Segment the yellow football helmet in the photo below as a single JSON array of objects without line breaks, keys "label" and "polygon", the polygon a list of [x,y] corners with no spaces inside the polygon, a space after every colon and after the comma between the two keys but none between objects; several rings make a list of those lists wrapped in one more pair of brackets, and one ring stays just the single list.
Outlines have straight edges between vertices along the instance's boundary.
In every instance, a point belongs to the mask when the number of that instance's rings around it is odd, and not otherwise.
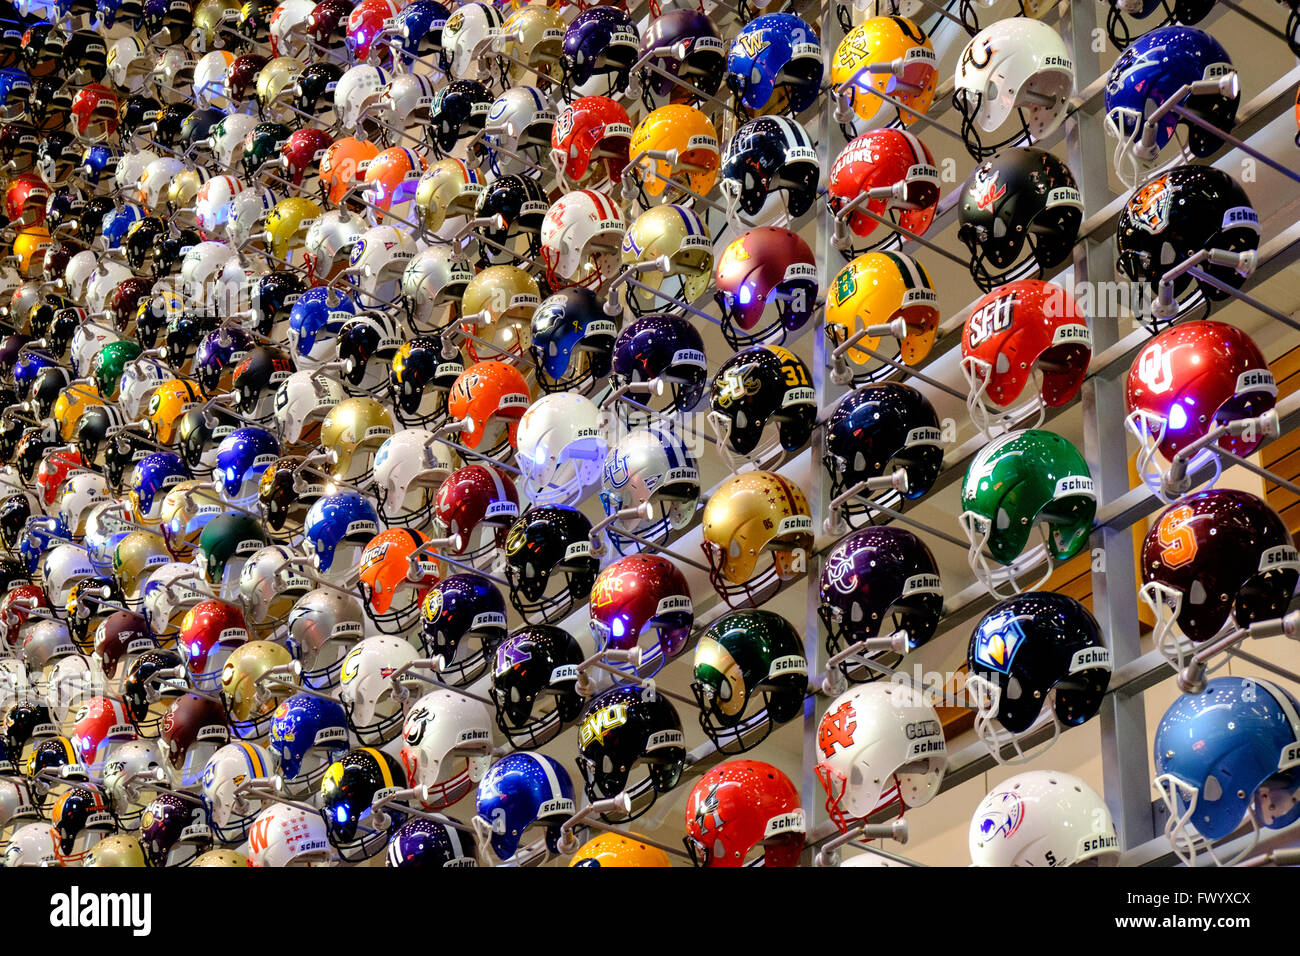
[{"label": "yellow football helmet", "polygon": [[[112,555],[112,576],[122,590],[129,608],[138,609],[141,603],[143,588],[150,574],[160,566],[171,561],[172,557],[163,538],[155,533],[143,531],[131,531],[119,542]],[[136,520],[140,520],[141,514],[132,492],[132,507]]]},{"label": "yellow football helmet", "polygon": [[442,227],[446,219],[473,214],[479,195],[483,191],[485,183],[479,172],[458,159],[447,158],[432,164],[418,181],[416,193],[415,206],[421,220],[427,229],[435,232]]},{"label": "yellow football helmet", "polygon": [[[906,324],[906,333],[899,343],[899,354],[904,363],[915,366],[928,355],[934,343],[939,319],[937,295],[926,270],[911,257],[897,253],[869,252],[852,260],[839,272],[831,283],[825,310],[825,324],[831,328],[837,342],[844,342],[856,332],[860,321],[864,327],[885,324],[900,316]],[[873,361],[870,355],[857,347],[847,349],[847,357],[856,365],[865,365]],[[880,343],[879,336],[866,336],[860,340],[863,347],[877,351]]]},{"label": "yellow football helmet", "polygon": [[190,41],[192,51],[198,55],[225,47],[229,38],[225,30],[234,27],[241,9],[240,0],[200,0],[194,10],[192,21],[193,25]]},{"label": "yellow football helmet", "polygon": [[293,251],[304,247],[307,230],[323,212],[320,205],[312,199],[300,197],[289,197],[278,202],[268,214],[266,220],[265,241],[277,259],[288,261]]},{"label": "yellow football helmet", "polygon": [[201,403],[201,392],[196,382],[177,378],[163,383],[150,396],[147,408],[148,419],[151,423],[156,441],[160,444],[170,447],[177,438],[176,428],[180,418],[183,414]]},{"label": "yellow football helmet", "polygon": [[145,867],[149,865],[138,837],[128,834],[116,834],[104,837],[88,850],[82,862],[82,867]]},{"label": "yellow football helmet", "polygon": [[332,408],[322,423],[320,437],[321,445],[331,459],[331,473],[336,479],[352,482],[362,482],[371,476],[374,453],[394,431],[393,419],[388,410],[376,400],[366,397],[353,397],[339,403]]},{"label": "yellow football helmet", "polygon": [[41,275],[44,264],[45,255],[51,244],[50,234],[44,226],[38,225],[27,227],[19,231],[13,241],[13,254],[17,261],[17,269],[23,278],[35,278]]},{"label": "yellow football helmet", "polygon": [[271,719],[282,698],[291,693],[275,684],[276,679],[282,686],[293,681],[290,674],[278,675],[265,685],[267,692],[263,699],[259,699],[259,682],[272,668],[290,666],[293,660],[287,649],[281,645],[267,640],[254,640],[239,646],[230,654],[222,668],[221,690],[236,736],[244,740],[253,740],[264,737],[269,732]]},{"label": "yellow football helmet", "polygon": [[[697,195],[706,196],[716,181],[721,161],[717,131],[712,122],[696,107],[683,104],[670,104],[654,110],[637,125],[631,141],[627,171],[638,178],[645,193],[652,198],[667,193],[670,199],[691,198],[675,186],[684,186]],[[647,152],[665,152],[676,151],[677,161],[647,156]]]},{"label": "yellow football helmet", "polygon": [[559,79],[559,64],[563,51],[563,42],[567,24],[559,11],[539,4],[529,4],[513,11],[502,27],[497,49],[503,54],[512,58],[508,69],[509,85],[515,85],[525,81],[529,73],[522,64],[532,68],[540,76],[553,76]]},{"label": "yellow football helmet", "polygon": [[85,410],[92,405],[106,405],[105,401],[100,397],[92,384],[83,385],[78,384],[65,387],[56,399],[53,409],[53,415],[58,426],[61,440],[66,443],[72,442],[76,435],[77,424]]},{"label": "yellow football helmet", "polygon": [[[927,113],[934,98],[937,79],[937,57],[925,32],[911,20],[896,16],[881,16],[868,19],[851,30],[837,46],[831,65],[831,81],[837,88],[852,80],[848,95],[855,114],[863,120],[872,120],[884,101],[867,90],[872,88],[899,101],[916,111],[899,110],[899,117],[905,126],[917,121],[916,113]],[[901,62],[901,72],[870,73],[866,68],[873,64],[891,64]]]},{"label": "yellow football helmet", "polygon": [[[639,215],[625,234],[622,245],[622,261],[625,266],[667,258],[670,264],[667,273],[658,269],[639,273],[636,278],[645,285],[660,288],[665,277],[671,275],[679,276],[685,301],[692,303],[705,294],[712,278],[715,264],[711,238],[701,219],[693,210],[677,205],[657,205]],[[628,305],[635,315],[662,311],[666,304],[648,291],[628,284],[626,288]]]},{"label": "yellow football helmet", "polygon": [[[813,521],[803,491],[781,475],[761,470],[734,475],[722,483],[709,499],[703,514],[703,548],[710,566],[710,580],[718,594],[732,607],[759,606],[806,567],[814,544]],[[764,552],[771,552],[772,564],[758,571],[759,559]]]},{"label": "yellow football helmet", "polygon": [[666,852],[642,842],[637,835],[606,832],[586,842],[571,859],[570,867],[589,866],[614,867],[671,867],[671,862]]},{"label": "yellow football helmet", "polygon": [[[522,354],[526,346],[532,318],[541,301],[539,286],[530,274],[515,265],[494,265],[482,270],[468,283],[462,298],[462,315],[469,316],[486,312],[486,321],[480,320],[477,329],[469,325],[464,328],[504,351],[516,355]],[[471,340],[465,340],[465,351],[473,361],[502,359],[500,354]]]}]

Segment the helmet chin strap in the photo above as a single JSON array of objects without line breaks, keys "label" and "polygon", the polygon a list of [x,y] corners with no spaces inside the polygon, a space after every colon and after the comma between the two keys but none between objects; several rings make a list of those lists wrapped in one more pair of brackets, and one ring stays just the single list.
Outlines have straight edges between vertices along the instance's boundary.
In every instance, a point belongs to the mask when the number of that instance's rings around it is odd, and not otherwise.
[{"label": "helmet chin strap", "polygon": [[[1001,727],[996,715],[1000,708],[1002,689],[974,672],[967,676],[965,687],[967,693],[977,700],[975,727],[976,735],[999,765],[1016,765],[1025,763],[1042,754],[1054,744],[1062,729],[1055,712],[1055,689],[1049,691],[1043,701],[1039,716],[1028,729],[1017,733]],[[1026,750],[1022,745],[1025,740],[1046,724],[1050,724],[1052,732],[1050,738],[1042,744]],[[1003,751],[1006,746],[1011,746],[1017,755],[1014,759],[1004,758]]]}]

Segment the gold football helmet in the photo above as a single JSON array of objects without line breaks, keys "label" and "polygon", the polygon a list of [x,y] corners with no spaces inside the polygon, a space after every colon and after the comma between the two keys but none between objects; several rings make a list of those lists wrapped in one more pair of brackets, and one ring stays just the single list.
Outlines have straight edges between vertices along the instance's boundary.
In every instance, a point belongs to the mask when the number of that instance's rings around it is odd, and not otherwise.
[{"label": "gold football helmet", "polygon": [[292,657],[284,646],[270,641],[254,640],[239,646],[228,657],[222,669],[221,690],[236,735],[242,740],[257,740],[265,737],[269,731],[271,719],[282,697],[289,696],[284,685],[290,684],[291,676],[286,674],[271,679],[264,684],[268,693],[263,700],[258,698],[259,682],[274,667],[286,667],[292,663]]},{"label": "gold football helmet", "polygon": [[171,561],[172,557],[164,539],[160,535],[145,531],[132,531],[119,542],[112,555],[112,574],[124,594],[128,607],[138,609],[141,605],[143,588],[150,574],[160,566]]},{"label": "gold football helmet", "polygon": [[[639,215],[625,234],[622,245],[622,261],[624,266],[667,258],[669,267],[665,273],[659,269],[638,273],[639,282],[657,289],[668,275],[680,278],[680,292],[687,303],[693,303],[705,293],[712,278],[715,264],[711,237],[700,218],[693,210],[677,205],[658,205]],[[627,305],[635,315],[663,311],[665,303],[648,291],[627,284]]]},{"label": "gold football helmet", "polygon": [[[703,548],[710,566],[710,580],[718,594],[732,607],[759,606],[806,567],[814,542],[813,523],[806,498],[798,487],[777,473],[754,471],[733,476],[722,483],[709,499],[703,514]],[[771,552],[771,564],[759,571],[758,566],[764,552]]]},{"label": "gold football helmet", "polygon": [[331,461],[331,472],[335,479],[355,483],[363,482],[371,477],[373,470],[373,458],[380,445],[394,432],[394,423],[390,412],[376,400],[366,397],[353,397],[339,403],[332,408],[321,425],[321,443]]},{"label": "gold football helmet", "polygon": [[[541,302],[539,286],[530,274],[515,265],[495,265],[482,270],[468,283],[462,298],[462,316],[480,315],[477,330],[468,323],[464,328],[510,354],[520,355],[524,350],[533,315]],[[464,348],[472,361],[500,359],[500,354],[467,339]]]},{"label": "gold football helmet", "polygon": [[415,204],[419,217],[428,230],[437,232],[448,218],[472,215],[485,184],[479,172],[458,159],[448,158],[432,164],[421,177],[417,185]]}]

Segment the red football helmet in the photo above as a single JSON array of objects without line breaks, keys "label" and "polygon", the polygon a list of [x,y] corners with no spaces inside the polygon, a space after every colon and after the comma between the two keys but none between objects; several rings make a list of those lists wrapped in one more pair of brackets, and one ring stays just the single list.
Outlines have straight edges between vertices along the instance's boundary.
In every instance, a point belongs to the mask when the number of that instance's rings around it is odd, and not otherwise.
[{"label": "red football helmet", "polygon": [[650,630],[657,640],[659,652],[654,672],[680,652],[689,636],[694,619],[693,604],[689,588],[684,576],[669,560],[658,556],[635,554],[616,561],[598,575],[590,597],[590,627],[598,647],[625,649],[636,647],[643,632]]},{"label": "red football helmet", "polygon": [[[319,177],[319,162],[334,139],[324,130],[313,128],[294,130],[281,150],[281,166],[285,170],[287,179],[295,186],[303,186],[305,178],[309,176]],[[304,192],[311,192],[312,184],[308,183]]]},{"label": "red football helmet", "polygon": [[346,22],[346,45],[352,56],[354,63],[381,62],[388,59],[389,51],[384,43],[374,43],[384,29],[404,5],[393,0],[362,0],[351,11]]},{"label": "red football helmet", "polygon": [[594,187],[609,181],[620,183],[627,163],[633,129],[627,111],[611,98],[602,96],[579,97],[559,114],[552,131],[552,159],[562,184],[571,183],[578,187]]},{"label": "red football helmet", "polygon": [[968,317],[963,330],[961,367],[969,388],[967,402],[973,423],[988,435],[999,416],[993,407],[1005,410],[1019,398],[1035,372],[1041,376],[1041,386],[1032,402],[1006,417],[1023,418],[1022,412],[1038,408],[1040,424],[1046,407],[1058,407],[1071,401],[1081,388],[1091,357],[1092,339],[1087,320],[1068,291],[1051,283],[1035,279],[1007,283],[981,297]]},{"label": "red football helmet", "polygon": [[201,688],[215,689],[219,685],[224,659],[237,647],[255,638],[238,607],[222,600],[210,599],[202,601],[187,611],[182,621],[178,638],[180,650],[195,685]]},{"label": "red football helmet", "polygon": [[[1153,461],[1156,451],[1168,461],[1185,446],[1204,436],[1213,427],[1236,420],[1257,417],[1274,408],[1277,391],[1274,378],[1258,347],[1246,333],[1226,323],[1200,320],[1171,326],[1150,340],[1136,358],[1128,374],[1126,389],[1127,425],[1141,443],[1137,466],[1150,487],[1159,488],[1161,471]],[[1224,436],[1218,440],[1219,446],[1240,456],[1250,455],[1264,436]]]},{"label": "red football helmet", "polygon": [[160,755],[172,769],[174,780],[184,786],[199,782],[208,758],[218,747],[230,741],[226,710],[222,702],[190,693],[175,699],[161,719],[158,742]]},{"label": "red football helmet", "polygon": [[308,16],[306,25],[307,33],[311,40],[321,47],[331,49],[338,47],[344,43],[347,20],[352,10],[351,4],[345,0],[321,0]]},{"label": "red football helmet", "polygon": [[[735,349],[762,343],[780,343],[787,333],[796,331],[808,322],[816,306],[818,284],[816,260],[807,242],[789,229],[761,225],[747,230],[729,243],[715,264],[716,297],[722,311],[722,330],[727,342]],[[772,314],[769,321],[759,323],[770,306]]]},{"label": "red football helmet", "polygon": [[493,467],[479,464],[471,464],[454,471],[439,487],[435,503],[434,519],[440,536],[461,535],[460,550],[451,552],[480,568],[490,564],[497,554],[503,551],[508,530],[519,516],[519,497],[515,484],[507,474]]},{"label": "red football helmet", "polygon": [[1187,654],[1186,645],[1178,640],[1180,635],[1195,644],[1212,639],[1231,621],[1238,628],[1284,615],[1300,574],[1300,558],[1284,522],[1264,501],[1244,491],[1209,489],[1178,500],[1155,519],[1143,543],[1141,597],[1155,613],[1153,636],[1157,648],[1181,673]]},{"label": "red football helmet", "polygon": [[79,761],[96,777],[102,776],[101,769],[108,754],[107,745],[112,742],[137,739],[138,734],[122,700],[99,695],[80,705],[70,738]]},{"label": "red football helmet", "polygon": [[132,276],[118,284],[108,302],[108,311],[118,332],[126,333],[136,319],[141,302],[150,298],[153,290],[153,283],[146,279]]},{"label": "red football helmet", "polygon": [[18,585],[9,590],[0,601],[0,634],[11,647],[19,646],[23,628],[26,624],[42,620],[28,614],[28,609],[43,609],[48,615],[50,606],[44,590],[39,585],[27,583]]},{"label": "red football helmet", "polygon": [[5,214],[13,225],[24,227],[36,225],[44,220],[49,194],[49,189],[40,177],[33,175],[21,175],[11,180],[5,192],[4,203]]},{"label": "red football helmet", "polygon": [[740,867],[754,846],[763,846],[764,867],[795,867],[805,842],[805,824],[798,791],[786,775],[775,767],[759,761],[742,759],[721,763],[702,777],[692,790],[685,810],[686,846],[697,866],[722,867]]},{"label": "red football helmet", "polygon": [[71,110],[74,131],[80,140],[89,143],[100,142],[115,134],[118,126],[119,104],[117,95],[109,88],[99,84],[90,84],[77,92],[73,98]]},{"label": "red football helmet", "polygon": [[[848,143],[836,158],[829,177],[827,202],[832,212],[837,214],[854,199],[872,189],[890,188],[892,196],[868,200],[864,208],[879,216],[888,216],[897,224],[915,234],[924,234],[932,222],[940,194],[939,174],[929,150],[912,132],[887,128],[869,131]],[[846,223],[851,233],[835,244],[854,257],[888,241],[893,234],[863,245],[853,244],[853,236],[867,238],[879,224],[857,208],[848,215]]]},{"label": "red football helmet", "polygon": [[41,502],[47,511],[53,507],[58,499],[63,482],[73,473],[85,470],[84,463],[78,451],[49,450],[42,458],[36,474],[36,486]]}]

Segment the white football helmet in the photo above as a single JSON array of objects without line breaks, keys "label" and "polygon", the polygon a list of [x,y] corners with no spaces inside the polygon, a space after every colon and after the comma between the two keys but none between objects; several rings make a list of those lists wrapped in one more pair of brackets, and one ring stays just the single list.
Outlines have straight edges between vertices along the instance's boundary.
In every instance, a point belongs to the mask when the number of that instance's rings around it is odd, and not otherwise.
[{"label": "white football helmet", "polygon": [[129,35],[112,42],[107,54],[107,75],[111,82],[119,91],[129,94],[141,92],[153,65],[152,60],[143,42],[134,35]]},{"label": "white football helmet", "polygon": [[[1071,53],[1055,28],[1035,19],[1016,17],[993,23],[970,40],[959,61],[954,78],[954,103],[963,117],[961,133],[970,154],[979,162],[1007,146],[1016,145],[1027,138],[1036,141],[1049,136],[1061,124],[1075,87],[1075,74]],[[985,145],[980,134],[998,131],[1015,114],[1020,126],[995,145]]]},{"label": "white football helmet", "polygon": [[381,225],[368,228],[352,245],[347,272],[360,293],[359,297],[362,308],[385,308],[397,299],[400,283],[406,267],[418,253],[414,241],[408,231],[400,231],[392,226]]},{"label": "white football helmet", "polygon": [[248,837],[249,860],[254,867],[278,867],[324,865],[329,863],[333,857],[324,821],[319,813],[288,804],[276,802],[268,804],[259,812],[249,828]]},{"label": "white football helmet", "polygon": [[264,244],[266,215],[274,208],[276,201],[274,194],[265,186],[252,186],[242,190],[233,199],[230,206],[230,215],[226,225],[226,236],[235,247],[241,247],[253,241],[259,245]]},{"label": "white football helmet", "polygon": [[230,216],[231,201],[245,188],[241,181],[232,176],[218,176],[210,179],[201,186],[196,197],[194,213],[196,223],[201,236],[208,241],[216,241],[224,236],[224,227]]},{"label": "white football helmet", "polygon": [[[61,544],[48,551],[41,559],[42,582],[48,599],[54,608],[66,608],[72,586],[82,580],[96,576],[96,571],[85,548],[74,544]],[[99,500],[108,500],[106,496]]]},{"label": "white football helmet", "polygon": [[992,789],[980,804],[972,818],[969,834],[970,855],[974,865],[985,867],[1032,866],[1116,866],[1121,852],[1112,817],[1103,799],[1086,783],[1073,775],[1052,771],[1032,771],[1018,774]]},{"label": "white football helmet", "polygon": [[274,402],[274,415],[279,436],[284,443],[291,445],[301,442],[314,443],[319,432],[319,425],[332,407],[348,397],[347,391],[334,377],[317,371],[300,370],[293,373],[278,387]]},{"label": "white football helmet", "polygon": [[241,161],[248,134],[259,124],[257,118],[248,114],[234,113],[228,115],[214,126],[208,138],[208,146],[219,166],[232,173],[239,172],[238,165]]},{"label": "white football helmet", "polygon": [[164,157],[155,160],[147,166],[138,181],[136,194],[139,201],[145,209],[152,213],[165,212],[162,208],[168,186],[176,175],[186,169],[185,163],[178,159],[170,157]]},{"label": "white football helmet", "polygon": [[90,277],[94,274],[99,259],[96,253],[87,249],[77,253],[70,258],[64,272],[64,283],[69,297],[76,302],[83,302]]},{"label": "white football helmet", "polygon": [[125,264],[110,260],[103,260],[98,263],[87,286],[86,301],[87,311],[93,313],[104,312],[108,298],[116,289],[119,284],[134,275]]},{"label": "white football helmet", "polygon": [[551,144],[557,114],[548,96],[532,85],[507,88],[491,105],[484,128],[485,155],[489,169],[495,177],[526,173],[529,169],[527,161],[544,167]]},{"label": "white football helmet", "polygon": [[22,825],[14,831],[5,850],[4,863],[5,868],[30,867],[47,867],[60,866],[57,847],[58,834],[48,822],[41,821]]},{"label": "white football helmet", "polygon": [[123,155],[118,161],[114,174],[114,187],[119,194],[132,195],[142,175],[149,164],[160,158],[154,151],[143,149]]},{"label": "white football helmet", "polygon": [[379,512],[388,527],[425,528],[431,520],[434,502],[441,482],[457,467],[455,455],[446,443],[438,440],[432,432],[422,428],[408,428],[396,432],[381,445],[376,454],[374,466],[375,485],[381,493]]},{"label": "white football helmet", "polygon": [[228,67],[235,58],[231,52],[224,50],[213,50],[203,55],[194,66],[192,89],[198,108],[214,108],[224,112],[230,110],[233,104],[225,94],[225,78]]},{"label": "white football helmet", "polygon": [[541,229],[541,253],[548,272],[571,284],[587,286],[600,285],[618,269],[620,261],[620,250],[626,230],[626,223],[620,209],[608,196],[593,190],[579,190],[564,194],[549,207]]},{"label": "white football helmet", "polygon": [[259,745],[239,740],[221,747],[210,758],[203,771],[201,796],[213,834],[223,843],[238,843],[248,836],[249,828],[259,812],[271,803],[251,793],[238,791],[239,786],[249,779],[268,779],[273,772],[274,762],[269,752]]},{"label": "white football helmet", "polygon": [[135,420],[144,416],[148,410],[148,400],[159,386],[173,377],[169,369],[161,363],[147,358],[143,359],[137,358],[126,365],[119,381],[119,392],[118,405],[128,419]]},{"label": "white football helmet", "polygon": [[103,789],[111,810],[120,827],[126,830],[138,829],[144,809],[154,800],[166,778],[166,772],[159,754],[157,740],[138,739],[117,745],[104,767]]},{"label": "white football helmet", "polygon": [[349,210],[331,209],[316,218],[309,228],[304,241],[304,262],[308,269],[309,276],[319,280],[331,279],[334,268],[350,255],[353,246],[368,229],[364,219]]},{"label": "white football helmet", "polygon": [[364,112],[378,100],[390,80],[387,72],[369,64],[358,64],[348,69],[339,79],[334,92],[335,111],[344,130],[350,133],[357,132]]},{"label": "white football helmet", "polygon": [[478,79],[481,73],[486,73],[487,58],[501,32],[504,21],[502,14],[493,3],[464,3],[455,9],[443,28],[442,38],[444,54],[450,65],[450,75],[456,79]]},{"label": "white football helmet", "polygon": [[[395,693],[395,683],[392,675],[402,666],[420,659],[410,642],[400,638],[379,635],[365,638],[356,644],[343,660],[340,675],[339,700],[347,715],[349,724],[364,746],[379,746],[394,738],[400,732],[403,716],[402,702]],[[424,687],[412,673],[396,679],[413,692]]]},{"label": "white football helmet", "polygon": [[285,56],[300,57],[309,52],[308,44],[307,23],[315,4],[310,0],[285,0],[272,13],[268,31],[270,44],[273,56]]},{"label": "white football helmet", "polygon": [[401,290],[412,322],[421,325],[434,324],[434,314],[450,303],[459,301],[474,273],[463,256],[457,253],[450,244],[436,243],[417,253],[408,263],[401,277]]},{"label": "white football helmet", "polygon": [[415,702],[405,720],[402,732],[403,743],[400,754],[410,786],[427,789],[422,802],[428,809],[439,809],[450,806],[461,800],[485,773],[491,761],[493,719],[488,707],[479,701],[445,688],[438,688]]},{"label": "white football helmet", "polygon": [[517,435],[517,462],[521,470],[527,494],[533,504],[577,504],[589,489],[598,484],[608,447],[599,425],[600,409],[588,398],[569,391],[543,395],[526,410],[519,423]]},{"label": "white football helmet", "polygon": [[618,533],[620,528],[657,543],[665,543],[673,532],[682,530],[689,524],[696,510],[700,492],[700,477],[696,458],[679,435],[673,430],[653,425],[637,428],[629,432],[608,452],[603,466],[601,501],[607,515],[651,504],[651,517],[642,521],[617,520],[609,529],[610,541],[620,553],[626,554],[643,550],[639,542]]}]

